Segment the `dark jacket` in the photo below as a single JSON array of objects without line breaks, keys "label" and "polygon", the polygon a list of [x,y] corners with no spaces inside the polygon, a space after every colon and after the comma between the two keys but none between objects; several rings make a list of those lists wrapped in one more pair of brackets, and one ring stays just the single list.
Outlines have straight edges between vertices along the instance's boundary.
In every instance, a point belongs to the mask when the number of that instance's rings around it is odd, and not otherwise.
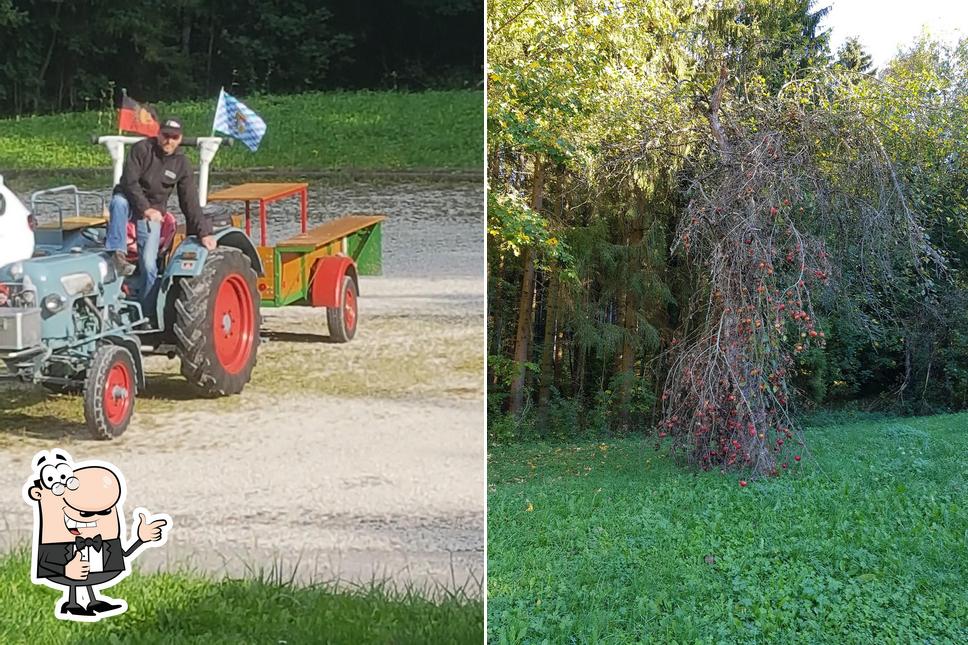
[{"label": "dark jacket", "polygon": [[147,208],[154,208],[164,214],[172,189],[177,186],[179,205],[186,218],[186,232],[191,235],[206,236],[212,233],[212,221],[203,215],[198,199],[191,163],[178,148],[172,155],[165,155],[154,138],[146,138],[132,145],[124,165],[120,182],[114,189],[115,193],[121,193],[127,198],[135,218],[141,218]]},{"label": "dark jacket", "polygon": [[[37,558],[37,578],[61,577],[65,575],[65,568],[67,564],[74,556],[74,542],[42,544],[38,545]],[[120,538],[103,541],[101,552],[104,572],[121,572],[125,570],[125,563],[124,559],[138,549],[143,543],[139,538],[128,550],[123,549]]]}]

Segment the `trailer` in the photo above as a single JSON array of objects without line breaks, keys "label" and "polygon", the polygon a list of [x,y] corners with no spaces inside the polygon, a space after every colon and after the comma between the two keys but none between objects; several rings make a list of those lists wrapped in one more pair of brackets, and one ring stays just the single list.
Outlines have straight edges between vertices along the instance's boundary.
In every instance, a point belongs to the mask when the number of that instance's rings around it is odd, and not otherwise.
[{"label": "trailer", "polygon": [[[355,336],[358,317],[359,275],[380,275],[382,271],[382,225],[385,215],[353,213],[308,229],[308,183],[244,183],[208,195],[208,202],[244,202],[244,212],[234,216],[235,222],[243,218],[246,234],[251,237],[254,205],[258,212],[260,236],[256,249],[264,268],[258,282],[258,290],[263,307],[281,307],[293,304],[304,304],[326,308],[331,340],[344,343]],[[287,198],[298,198],[300,203],[300,232],[271,246],[267,238],[269,205]]]}]

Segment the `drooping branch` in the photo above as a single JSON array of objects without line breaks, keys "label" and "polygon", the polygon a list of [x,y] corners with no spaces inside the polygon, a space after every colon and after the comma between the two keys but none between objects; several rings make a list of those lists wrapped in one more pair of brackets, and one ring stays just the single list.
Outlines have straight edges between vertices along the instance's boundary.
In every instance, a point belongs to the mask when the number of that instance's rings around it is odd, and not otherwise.
[{"label": "drooping branch", "polygon": [[834,112],[797,101],[781,101],[758,111],[752,128],[739,119],[729,125],[734,141],[728,144],[719,115],[724,77],[722,73],[711,102],[710,123],[715,143],[722,153],[692,172],[689,189],[690,201],[678,228],[673,250],[683,253],[698,270],[693,309],[699,312],[688,336],[677,340],[662,397],[662,434],[672,434],[674,447],[700,468],[745,468],[756,474],[776,474],[796,465],[803,453],[803,441],[794,418],[796,394],[792,382],[803,354],[826,343],[813,306],[819,292],[841,289],[846,275],[856,270],[871,293],[886,293],[903,266],[915,266],[925,258],[939,266],[941,256],[931,248],[877,137],[867,136],[864,115],[846,108]]},{"label": "drooping branch", "polygon": [[722,126],[719,116],[722,100],[728,78],[728,70],[724,61],[721,66],[719,78],[711,96],[709,118],[712,133],[721,154],[724,158],[728,159],[731,151]]}]

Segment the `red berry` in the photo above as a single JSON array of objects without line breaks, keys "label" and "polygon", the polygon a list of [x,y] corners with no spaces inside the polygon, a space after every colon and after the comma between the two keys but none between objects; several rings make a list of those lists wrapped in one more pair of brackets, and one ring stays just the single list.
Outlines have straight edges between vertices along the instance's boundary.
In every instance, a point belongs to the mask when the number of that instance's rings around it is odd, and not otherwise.
[{"label": "red berry", "polygon": [[799,462],[801,460],[801,456],[799,455],[797,455],[794,457],[795,461]]},{"label": "red berry", "polygon": [[746,487],[747,485],[747,481],[743,480],[741,480],[740,479],[739,484],[742,487]]}]

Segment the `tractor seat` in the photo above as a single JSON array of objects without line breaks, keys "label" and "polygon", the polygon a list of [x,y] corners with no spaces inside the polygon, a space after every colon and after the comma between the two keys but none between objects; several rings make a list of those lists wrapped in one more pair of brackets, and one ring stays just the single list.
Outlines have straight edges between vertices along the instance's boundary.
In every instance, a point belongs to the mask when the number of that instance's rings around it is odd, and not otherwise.
[{"label": "tractor seat", "polygon": [[[159,248],[159,257],[163,256],[171,247],[177,228],[177,223],[174,215],[170,212],[165,212],[161,224],[161,236]],[[127,225],[127,258],[129,262],[135,263],[138,257],[136,231],[136,224],[130,220]]]}]

